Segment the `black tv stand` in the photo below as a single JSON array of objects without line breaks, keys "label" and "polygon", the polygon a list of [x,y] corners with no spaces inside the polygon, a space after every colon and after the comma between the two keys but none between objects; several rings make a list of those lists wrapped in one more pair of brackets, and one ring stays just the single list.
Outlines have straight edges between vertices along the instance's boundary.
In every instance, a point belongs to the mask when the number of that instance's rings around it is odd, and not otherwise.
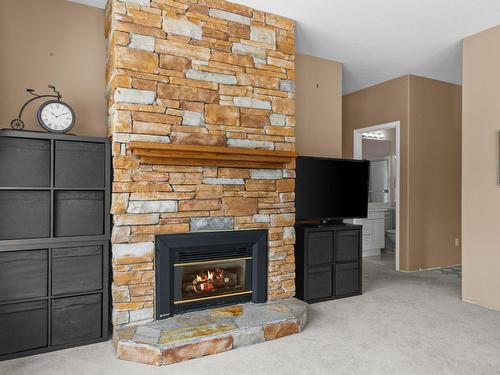
[{"label": "black tv stand", "polygon": [[295,227],[297,236],[296,249],[296,277],[297,297],[309,303],[360,295],[362,291],[362,229],[361,225],[345,224],[334,226],[330,225],[322,227],[306,225],[298,222]]}]

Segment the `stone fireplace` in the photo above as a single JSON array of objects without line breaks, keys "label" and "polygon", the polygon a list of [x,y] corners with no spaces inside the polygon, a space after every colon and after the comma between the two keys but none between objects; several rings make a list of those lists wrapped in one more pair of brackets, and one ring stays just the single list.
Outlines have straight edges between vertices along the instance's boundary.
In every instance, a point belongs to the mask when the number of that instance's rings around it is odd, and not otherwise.
[{"label": "stone fireplace", "polygon": [[[263,231],[267,239],[265,268],[255,275],[265,275],[265,290],[257,293],[249,288],[255,280],[249,271],[256,265],[245,258],[263,255],[243,252],[232,257],[226,254],[199,269],[200,259],[188,262],[193,265],[184,267],[178,258],[172,276],[182,286],[170,290],[168,315],[179,305],[192,306],[203,287],[209,300],[226,301],[232,297],[271,301],[291,297],[295,294],[294,222],[295,152],[295,80],[294,21],[222,0],[109,0],[106,11],[108,50],[107,80],[108,84],[109,126],[113,157],[112,230],[113,306],[112,320],[115,326],[134,325],[160,319],[164,313],[159,293],[163,293],[163,255],[155,260],[155,250],[161,249],[160,243],[173,243],[181,238],[184,244],[206,232],[220,232],[219,240],[227,233]],[[233,296],[220,297],[217,292],[232,288]],[[158,273],[158,265],[162,265],[162,275]]]}]

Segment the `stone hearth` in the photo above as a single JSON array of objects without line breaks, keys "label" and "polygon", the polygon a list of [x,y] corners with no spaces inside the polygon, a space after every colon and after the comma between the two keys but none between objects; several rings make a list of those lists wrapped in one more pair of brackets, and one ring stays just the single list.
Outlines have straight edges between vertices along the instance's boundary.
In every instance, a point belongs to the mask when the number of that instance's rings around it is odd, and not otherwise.
[{"label": "stone hearth", "polygon": [[158,321],[138,326],[121,328],[116,331],[114,339],[118,357],[122,359],[154,365],[165,365],[200,357],[279,338],[300,332],[303,328],[307,319],[307,306],[304,302],[291,298],[260,304],[240,304],[221,308],[183,314],[162,321]]}]

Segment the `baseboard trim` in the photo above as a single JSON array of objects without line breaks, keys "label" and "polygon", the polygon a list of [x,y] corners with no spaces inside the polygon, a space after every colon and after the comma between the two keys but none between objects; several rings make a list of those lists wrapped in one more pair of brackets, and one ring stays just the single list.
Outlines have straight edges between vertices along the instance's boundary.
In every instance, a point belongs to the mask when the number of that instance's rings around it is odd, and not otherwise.
[{"label": "baseboard trim", "polygon": [[455,265],[450,265],[444,266],[427,268],[423,268],[415,270],[400,270],[400,272],[407,273],[412,273],[419,272],[436,270],[444,268],[448,268],[453,267],[460,266],[463,264],[453,264]]},{"label": "baseboard trim", "polygon": [[498,307],[494,307],[480,303],[476,302],[477,301],[469,300],[467,299],[462,297],[462,301],[468,303],[476,305],[493,311],[500,311],[500,308]]},{"label": "baseboard trim", "polygon": [[367,257],[371,256],[380,255],[381,253],[381,249],[371,249],[367,250],[363,250],[363,254],[362,255],[363,257]]}]

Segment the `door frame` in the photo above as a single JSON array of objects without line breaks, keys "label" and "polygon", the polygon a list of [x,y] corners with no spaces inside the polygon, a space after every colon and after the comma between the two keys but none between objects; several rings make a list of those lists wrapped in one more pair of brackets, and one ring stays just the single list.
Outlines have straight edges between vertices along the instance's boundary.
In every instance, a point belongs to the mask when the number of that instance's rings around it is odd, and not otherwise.
[{"label": "door frame", "polygon": [[353,130],[353,159],[362,159],[362,133],[391,129],[396,129],[396,184],[395,188],[396,212],[396,238],[395,261],[395,267],[396,271],[400,271],[400,207],[401,209],[400,200],[400,185],[401,165],[400,161],[401,145],[401,125],[399,121],[387,123]]}]

